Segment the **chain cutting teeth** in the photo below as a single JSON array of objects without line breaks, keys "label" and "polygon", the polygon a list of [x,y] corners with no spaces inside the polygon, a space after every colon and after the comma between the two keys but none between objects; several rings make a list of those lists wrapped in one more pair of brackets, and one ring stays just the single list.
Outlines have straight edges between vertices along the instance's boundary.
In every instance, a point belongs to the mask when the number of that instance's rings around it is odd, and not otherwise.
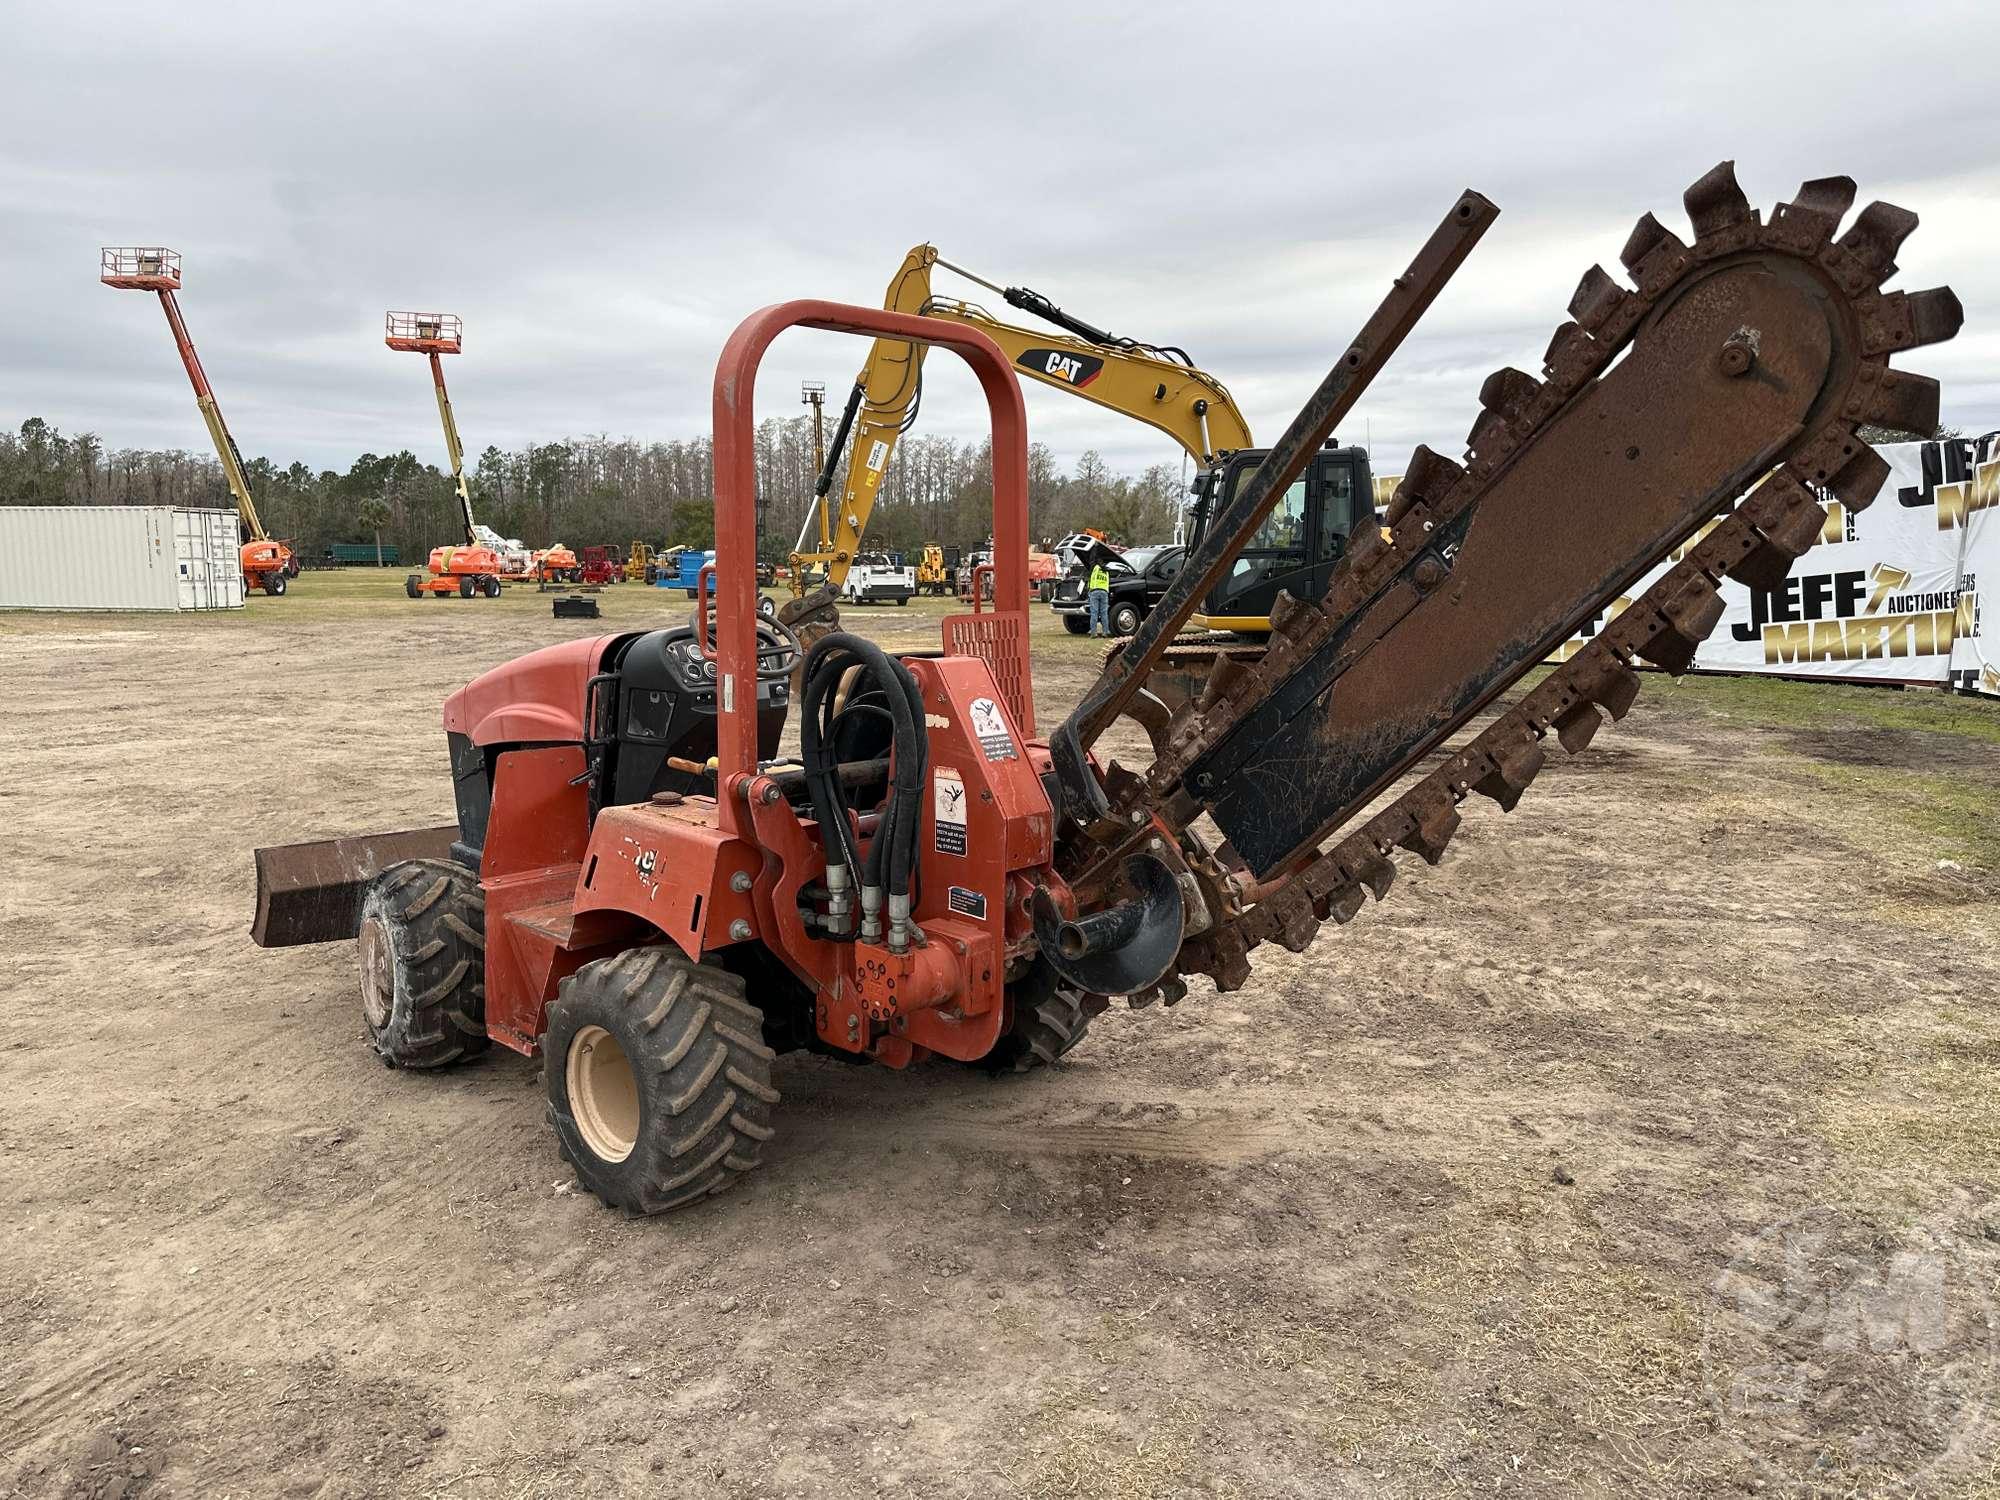
[{"label": "chain cutting teeth", "polygon": [[[1848,230],[1838,241],[1840,248],[1869,267],[1877,284],[1887,280],[1896,271],[1895,258],[1902,243],[1919,223],[1917,214],[1892,204],[1876,200],[1865,207]],[[1851,202],[1852,186],[1849,182]]]},{"label": "chain cutting teeth", "polygon": [[1648,211],[1637,221],[1620,255],[1621,262],[1637,282],[1646,280],[1641,270],[1651,261],[1684,255],[1688,247]]},{"label": "chain cutting teeth", "polygon": [[1640,691],[1639,679],[1630,666],[1600,640],[1579,653],[1579,663],[1573,686],[1580,696],[1603,708],[1613,720],[1623,720]]},{"label": "chain cutting teeth", "polygon": [[1330,892],[1323,898],[1315,900],[1315,913],[1323,920],[1331,920],[1340,925],[1345,925],[1352,920],[1366,904],[1367,894],[1359,885],[1347,885]]},{"label": "chain cutting teeth", "polygon": [[1491,373],[1483,383],[1479,395],[1480,404],[1485,410],[1497,413],[1511,421],[1519,419],[1541,394],[1542,384],[1523,371],[1510,367],[1504,367]]},{"label": "chain cutting teeth", "polygon": [[1449,795],[1440,793],[1437,797],[1411,809],[1409,827],[1396,841],[1397,846],[1418,854],[1430,865],[1435,866],[1440,863],[1450,840],[1463,821]]},{"label": "chain cutting teeth", "polygon": [[1891,466],[1875,449],[1856,440],[1856,451],[1848,463],[1827,479],[1826,488],[1852,513],[1860,513],[1872,503],[1891,474]]},{"label": "chain cutting teeth", "polygon": [[1755,226],[1760,219],[1736,180],[1733,161],[1724,160],[1685,190],[1683,204],[1699,243],[1741,225]]},{"label": "chain cutting teeth", "polygon": [[[1927,376],[1883,367],[1875,380],[1860,387],[1848,405],[1848,417],[1856,422],[1870,422],[1906,432],[1930,434],[1937,428],[1940,406],[1940,389],[1937,381]],[[1864,367],[1864,381],[1869,367]]]},{"label": "chain cutting teeth", "polygon": [[1496,411],[1483,411],[1474,422],[1467,436],[1467,451],[1468,465],[1479,463],[1489,464],[1504,454],[1513,445],[1507,419]]},{"label": "chain cutting teeth", "polygon": [[1458,481],[1464,471],[1459,464],[1436,453],[1426,445],[1419,444],[1413,451],[1385,513],[1385,524],[1394,527],[1418,503],[1432,505]]},{"label": "chain cutting teeth", "polygon": [[1599,337],[1627,316],[1635,316],[1640,299],[1615,281],[1601,266],[1593,265],[1584,274],[1568,306],[1571,317],[1592,337]]},{"label": "chain cutting teeth", "polygon": [[1356,847],[1347,861],[1357,883],[1368,890],[1378,902],[1386,897],[1395,880],[1396,872],[1393,862],[1375,849],[1366,838],[1357,838],[1351,841]]},{"label": "chain cutting teeth", "polygon": [[1605,720],[1596,704],[1588,699],[1580,699],[1559,713],[1551,723],[1565,752],[1573,756],[1581,754],[1588,746]]},{"label": "chain cutting teeth", "polygon": [[1857,300],[1856,311],[1861,324],[1864,355],[1875,357],[1948,340],[1956,334],[1963,321],[1963,308],[1955,294],[1947,286],[1908,293],[1893,292]]},{"label": "chain cutting teeth", "polygon": [[1270,613],[1271,628],[1274,635],[1296,637],[1312,627],[1323,614],[1316,605],[1295,596],[1287,589],[1280,589]]},{"label": "chain cutting teeth", "polygon": [[1655,613],[1656,633],[1639,649],[1644,658],[1673,675],[1679,676],[1691,667],[1697,648],[1720,621],[1724,612],[1724,603],[1717,589],[1704,575],[1697,574],[1684,588]]},{"label": "chain cutting teeth", "polygon": [[1724,565],[1728,576],[1748,587],[1770,591],[1782,586],[1794,561],[1816,544],[1826,523],[1827,512],[1788,471],[1782,471],[1750,495],[1734,514],[1745,523],[1747,551]]},{"label": "chain cutting teeth", "polygon": [[1830,242],[1858,191],[1851,177],[1837,176],[1811,180],[1801,185],[1791,202],[1778,205],[1771,217],[1771,227],[1785,247],[1805,256],[1815,255]]},{"label": "chain cutting teeth", "polygon": [[1600,359],[1600,351],[1596,340],[1576,321],[1568,321],[1559,326],[1553,335],[1544,356],[1543,369],[1548,383],[1566,392],[1574,389],[1596,372]]},{"label": "chain cutting teeth", "polygon": [[1524,737],[1487,749],[1494,763],[1493,768],[1469,788],[1496,801],[1503,811],[1511,812],[1543,766],[1545,757],[1541,744],[1531,731],[1524,731]]}]

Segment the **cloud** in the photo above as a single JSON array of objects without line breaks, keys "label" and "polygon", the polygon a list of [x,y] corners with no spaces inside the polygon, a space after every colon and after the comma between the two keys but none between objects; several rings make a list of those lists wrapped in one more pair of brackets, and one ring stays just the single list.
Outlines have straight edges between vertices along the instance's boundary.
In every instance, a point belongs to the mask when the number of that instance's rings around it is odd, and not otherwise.
[{"label": "cloud", "polygon": [[[1112,330],[1183,345],[1230,386],[1261,436],[1275,434],[1463,186],[1499,201],[1503,216],[1343,432],[1393,470],[1414,442],[1460,443],[1484,373],[1505,362],[1533,369],[1582,269],[1614,257],[1639,212],[1677,213],[1680,188],[1725,155],[1766,208],[1805,178],[1838,171],[1924,215],[1898,286],[1953,282],[1968,310],[1966,334],[1907,362],[1945,381],[1946,419],[1972,429],[2000,425],[2000,290],[1991,250],[2000,221],[2000,112],[1991,13],[1985,5],[1402,6],[1113,4],[438,4],[83,6],[34,3],[11,11],[0,99],[0,413],[98,431],[112,446],[198,446],[202,437],[157,311],[93,279],[99,244],[168,243],[186,257],[185,312],[244,451],[332,466],[364,450],[439,453],[421,364],[380,344],[383,309],[431,306],[465,316],[467,352],[450,368],[458,416],[473,451],[589,431],[663,439],[705,431],[715,352],[741,315],[791,295],[875,302],[908,245],[925,239],[997,282],[1030,285]],[[1092,446],[1125,470],[1178,456],[1151,430],[1035,388],[1030,423],[1066,464]],[[843,391],[863,352],[858,341],[800,333],[773,350],[758,393],[766,411],[793,413],[802,377]],[[971,437],[984,423],[972,382],[938,359],[926,393],[924,430]]]}]

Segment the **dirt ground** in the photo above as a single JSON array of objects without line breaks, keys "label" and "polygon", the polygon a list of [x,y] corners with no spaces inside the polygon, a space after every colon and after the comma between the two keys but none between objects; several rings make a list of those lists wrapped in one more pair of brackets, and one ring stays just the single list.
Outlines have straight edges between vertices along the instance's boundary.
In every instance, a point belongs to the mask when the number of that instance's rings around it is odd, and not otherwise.
[{"label": "dirt ground", "polygon": [[[1553,765],[1513,815],[1477,801],[1442,867],[1403,865],[1391,898],[1299,955],[1261,949],[1251,985],[1224,997],[1199,982],[1177,1009],[1107,1013],[1063,1067],[1002,1081],[939,1065],[903,1074],[783,1057],[778,1135],[746,1185],[690,1214],[633,1221],[575,1190],[544,1125],[537,1065],[504,1050],[439,1076],[387,1072],[363,1045],[348,944],[264,952],[249,944],[253,845],[447,821],[451,805],[437,705],[464,678],[537,643],[681,612],[636,587],[610,594],[604,626],[549,620],[545,603],[364,601],[314,574],[237,620],[0,617],[0,1004],[0,1496],[1320,1496],[2000,1493],[1992,1282],[1999,1263],[2000,709],[1926,694],[1650,679],[1637,709],[1582,759]],[[1049,724],[1087,680],[1086,643],[1037,636],[1039,709]],[[935,607],[864,617],[884,640],[929,637]]]}]

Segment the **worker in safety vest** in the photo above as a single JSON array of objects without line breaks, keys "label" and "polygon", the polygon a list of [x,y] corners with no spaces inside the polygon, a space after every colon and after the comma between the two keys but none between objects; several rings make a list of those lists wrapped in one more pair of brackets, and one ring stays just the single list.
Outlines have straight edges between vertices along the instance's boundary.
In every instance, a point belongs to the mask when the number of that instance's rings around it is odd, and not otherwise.
[{"label": "worker in safety vest", "polygon": [[1109,637],[1108,619],[1110,574],[1102,561],[1094,561],[1091,566],[1087,581],[1088,617],[1091,637]]}]

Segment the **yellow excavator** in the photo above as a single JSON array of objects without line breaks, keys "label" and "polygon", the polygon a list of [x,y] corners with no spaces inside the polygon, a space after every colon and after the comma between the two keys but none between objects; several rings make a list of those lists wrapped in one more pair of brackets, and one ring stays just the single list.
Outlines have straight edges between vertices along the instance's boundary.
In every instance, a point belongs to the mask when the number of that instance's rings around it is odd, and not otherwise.
[{"label": "yellow excavator", "polygon": [[[934,245],[911,248],[886,289],[885,308],[978,328],[1002,348],[1019,374],[1141,421],[1172,437],[1197,464],[1191,543],[1262,462],[1246,420],[1221,381],[1197,367],[1185,350],[1116,335],[1074,316],[1035,290],[999,285],[941,258]],[[815,484],[815,498],[791,558],[792,599],[781,613],[793,623],[816,619],[837,605],[899,438],[915,424],[921,405],[925,345],[877,339],[849,395]],[[1355,526],[1373,518],[1375,488],[1363,449],[1327,447],[1294,484],[1243,554],[1237,573],[1217,586],[1191,622],[1198,628],[1262,635],[1270,630],[1270,612],[1281,590],[1316,598]],[[1054,326],[1047,331],[1006,324],[977,303],[934,295],[933,268],[942,267],[996,294],[1009,305]],[[845,480],[833,497],[844,454]],[[807,548],[817,523],[817,548]]]}]

